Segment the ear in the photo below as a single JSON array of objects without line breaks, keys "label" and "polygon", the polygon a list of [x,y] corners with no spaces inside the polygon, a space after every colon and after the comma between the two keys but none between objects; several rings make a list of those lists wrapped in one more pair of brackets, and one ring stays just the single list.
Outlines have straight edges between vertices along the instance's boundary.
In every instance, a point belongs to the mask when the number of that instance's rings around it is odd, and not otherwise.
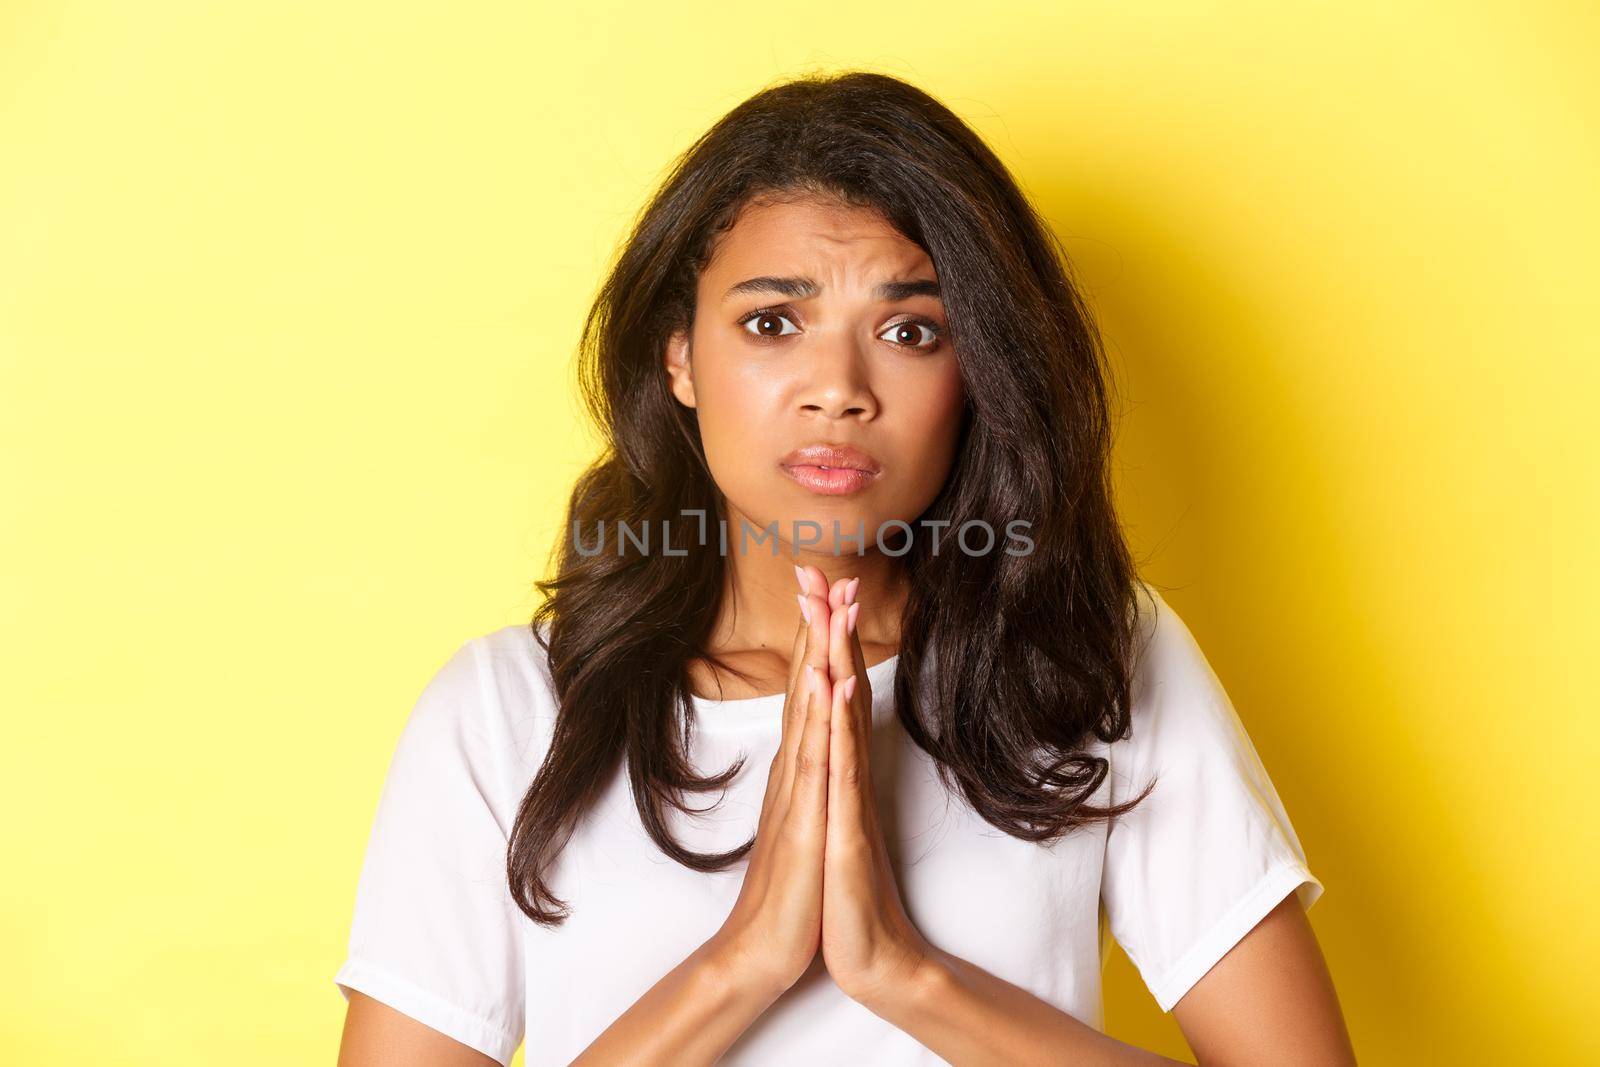
[{"label": "ear", "polygon": [[696,402],[690,362],[690,347],[688,335],[683,331],[675,331],[669,338],[665,347],[664,365],[670,380],[670,388],[674,396],[687,407],[696,408]]}]

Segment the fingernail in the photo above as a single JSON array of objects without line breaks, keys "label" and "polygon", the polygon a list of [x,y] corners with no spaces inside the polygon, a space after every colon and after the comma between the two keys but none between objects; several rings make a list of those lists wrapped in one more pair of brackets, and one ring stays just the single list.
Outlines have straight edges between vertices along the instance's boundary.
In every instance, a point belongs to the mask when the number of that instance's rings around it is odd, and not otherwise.
[{"label": "fingernail", "polygon": [[843,686],[844,692],[844,699],[848,701],[853,698],[856,684],[856,675],[851,675],[845,682]]},{"label": "fingernail", "polygon": [[802,592],[807,592],[805,573],[797,563],[794,568],[799,586]]},{"label": "fingernail", "polygon": [[796,594],[797,600],[799,604],[803,617],[808,624],[812,621],[808,600],[804,595]]},{"label": "fingernail", "polygon": [[858,603],[851,604],[847,612],[847,628],[849,634],[855,634],[857,617],[861,605]]},{"label": "fingernail", "polygon": [[859,577],[850,579],[845,589],[844,604],[849,605],[855,603],[855,598],[859,583]]}]

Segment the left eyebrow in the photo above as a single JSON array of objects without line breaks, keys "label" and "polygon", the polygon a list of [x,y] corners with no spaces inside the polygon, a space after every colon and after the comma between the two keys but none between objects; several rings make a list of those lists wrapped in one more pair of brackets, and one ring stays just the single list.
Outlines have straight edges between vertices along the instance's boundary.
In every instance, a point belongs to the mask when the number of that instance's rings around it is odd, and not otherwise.
[{"label": "left eyebrow", "polygon": [[[768,292],[776,293],[791,299],[806,299],[818,294],[822,289],[813,279],[802,277],[758,276],[738,283],[729,288],[723,297],[724,302],[738,295]],[[940,299],[940,285],[935,279],[917,279],[913,280],[882,282],[874,288],[874,296],[879,300],[893,302],[916,296],[929,296]]]}]

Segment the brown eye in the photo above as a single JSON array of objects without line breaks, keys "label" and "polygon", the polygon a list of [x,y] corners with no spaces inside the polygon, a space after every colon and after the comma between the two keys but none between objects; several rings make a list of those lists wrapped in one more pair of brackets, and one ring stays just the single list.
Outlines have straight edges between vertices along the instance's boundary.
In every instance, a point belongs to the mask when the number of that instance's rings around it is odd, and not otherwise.
[{"label": "brown eye", "polygon": [[740,321],[748,332],[758,337],[773,338],[799,332],[797,328],[790,330],[783,329],[782,324],[787,323],[793,327],[793,322],[785,315],[777,312],[757,310]]},{"label": "brown eye", "polygon": [[942,331],[936,325],[916,320],[906,320],[892,325],[879,336],[903,347],[916,348],[930,350],[936,346]]}]

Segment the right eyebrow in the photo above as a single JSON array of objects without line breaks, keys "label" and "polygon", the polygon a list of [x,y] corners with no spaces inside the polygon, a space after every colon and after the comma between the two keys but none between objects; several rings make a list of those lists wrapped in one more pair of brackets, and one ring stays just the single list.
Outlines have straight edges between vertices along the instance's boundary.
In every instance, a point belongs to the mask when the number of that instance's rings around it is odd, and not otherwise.
[{"label": "right eyebrow", "polygon": [[791,299],[802,299],[814,296],[820,291],[820,287],[811,279],[803,277],[757,276],[738,283],[729,288],[723,298],[724,302],[740,295],[769,292],[776,293]]}]

